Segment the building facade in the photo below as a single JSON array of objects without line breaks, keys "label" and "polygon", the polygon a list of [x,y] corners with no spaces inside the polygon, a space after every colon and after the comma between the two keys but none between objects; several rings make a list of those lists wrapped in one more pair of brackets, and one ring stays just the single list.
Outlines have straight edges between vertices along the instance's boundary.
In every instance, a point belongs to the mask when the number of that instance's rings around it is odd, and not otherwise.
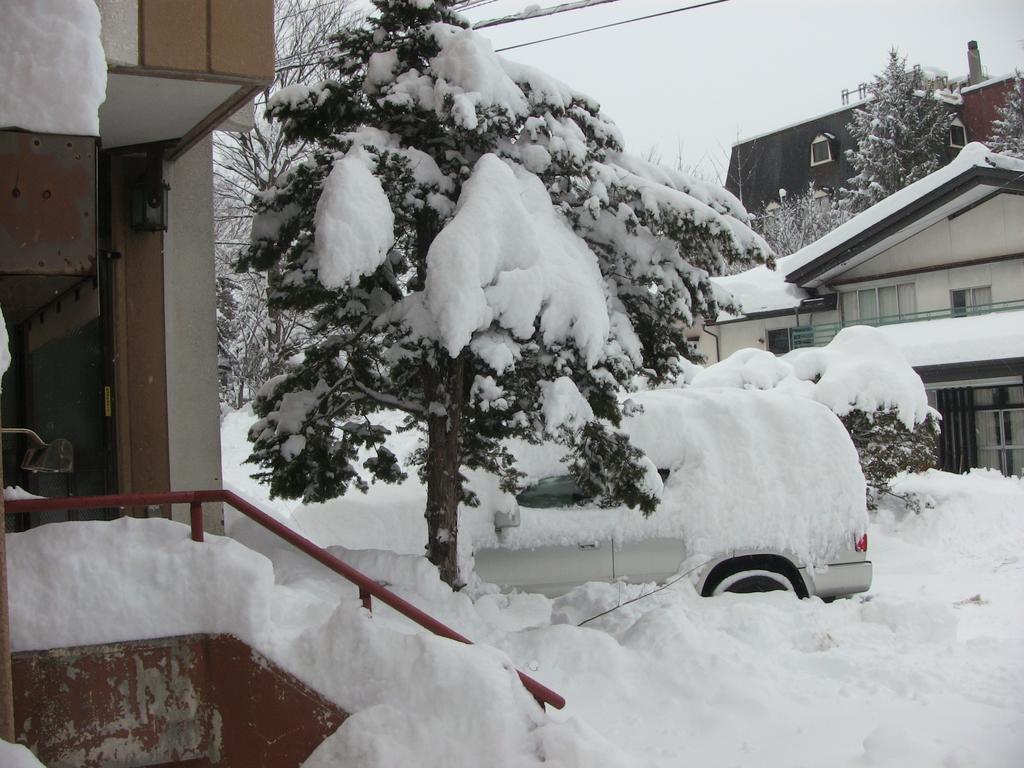
[{"label": "building facade", "polygon": [[1016,476],[1024,473],[1024,162],[992,154],[979,144],[969,145],[954,162],[865,211],[820,240],[781,260],[775,273],[764,268],[717,280],[718,285],[734,294],[745,309],[741,317],[722,316],[695,339],[709,361],[717,361],[742,348],[757,347],[781,355],[795,348],[827,344],[843,326],[862,324],[877,326],[905,355],[926,384],[930,402],[943,416],[940,460],[944,469],[960,472],[976,466],[991,467]]},{"label": "building facade", "polygon": [[[867,85],[862,83],[855,92],[842,91],[842,107],[802,122],[739,141],[732,146],[725,187],[738,197],[748,211],[758,213],[780,202],[780,190],[799,195],[812,186],[821,197],[833,196],[856,173],[845,152],[857,148],[848,128],[855,110],[864,105],[868,92]],[[946,162],[951,161],[968,142],[984,142],[989,136],[997,108],[1004,103],[1013,82],[1012,75],[987,79],[982,70],[976,41],[968,43],[969,75],[952,81],[945,74],[925,70],[925,81],[941,95],[950,116],[950,123],[946,139]]]},{"label": "building facade", "polygon": [[274,71],[273,0],[98,0],[107,73],[106,98],[99,110],[99,136],[71,136],[29,132],[19,125],[0,125],[0,168],[6,187],[20,193],[0,197],[0,300],[10,339],[13,365],[3,380],[2,425],[33,430],[45,442],[66,438],[73,448],[73,471],[51,474],[23,470],[21,460],[30,444],[23,435],[4,435],[4,482],[44,495],[150,492],[220,487],[215,291],[213,249],[211,132],[218,127],[244,127],[253,95],[271,82]]}]

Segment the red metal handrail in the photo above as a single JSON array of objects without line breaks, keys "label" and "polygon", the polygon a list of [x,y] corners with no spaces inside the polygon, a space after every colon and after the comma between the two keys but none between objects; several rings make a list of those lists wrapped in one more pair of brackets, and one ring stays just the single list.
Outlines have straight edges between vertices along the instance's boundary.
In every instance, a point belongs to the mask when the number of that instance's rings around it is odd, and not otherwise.
[{"label": "red metal handrail", "polygon": [[[191,534],[194,541],[204,541],[203,504],[220,502],[227,504],[357,586],[361,600],[367,609],[371,609],[371,598],[375,598],[436,635],[467,644],[473,644],[470,640],[421,610],[232,492],[225,490],[205,490],[201,491],[175,491],[163,493],[124,494],[13,500],[4,502],[7,514],[66,510],[183,504],[190,505]],[[543,707],[545,703],[559,710],[566,705],[563,697],[522,672],[518,672],[519,677],[525,687]]]}]

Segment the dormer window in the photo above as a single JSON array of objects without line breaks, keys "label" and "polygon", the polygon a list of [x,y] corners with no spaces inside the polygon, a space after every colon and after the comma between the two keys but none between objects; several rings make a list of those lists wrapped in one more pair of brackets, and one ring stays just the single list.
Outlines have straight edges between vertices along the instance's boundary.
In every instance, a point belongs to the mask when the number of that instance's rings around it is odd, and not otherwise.
[{"label": "dormer window", "polygon": [[825,164],[834,161],[832,145],[835,137],[830,134],[825,133],[816,135],[811,144],[811,167]]},{"label": "dormer window", "polygon": [[948,133],[948,143],[951,148],[963,148],[966,144],[966,131],[963,123],[957,116],[951,121]]}]

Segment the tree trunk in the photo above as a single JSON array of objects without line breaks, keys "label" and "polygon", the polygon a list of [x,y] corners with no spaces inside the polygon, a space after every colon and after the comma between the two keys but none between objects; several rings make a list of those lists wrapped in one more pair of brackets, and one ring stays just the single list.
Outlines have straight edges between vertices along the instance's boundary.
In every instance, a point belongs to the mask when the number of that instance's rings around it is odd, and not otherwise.
[{"label": "tree trunk", "polygon": [[[464,362],[462,356],[452,360],[443,349],[438,349],[434,360],[424,365],[425,392],[437,413],[429,413],[427,419],[428,440],[427,459],[427,498],[425,514],[428,532],[427,555],[430,562],[439,567],[441,579],[454,588],[461,586],[458,569],[457,545],[458,541],[458,507],[461,497],[460,468],[461,464],[460,435],[464,393],[463,394]],[[444,413],[437,405],[443,406]]]}]

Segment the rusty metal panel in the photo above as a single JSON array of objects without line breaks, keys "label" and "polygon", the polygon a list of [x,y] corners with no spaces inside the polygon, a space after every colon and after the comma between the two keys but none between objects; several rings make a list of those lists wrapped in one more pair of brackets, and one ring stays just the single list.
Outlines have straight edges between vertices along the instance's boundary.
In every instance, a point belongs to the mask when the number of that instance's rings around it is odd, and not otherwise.
[{"label": "rusty metal panel", "polygon": [[347,715],[327,700],[234,637],[227,635],[193,635],[187,636],[13,654],[16,740],[30,748],[49,768],[131,768],[159,765],[265,768],[298,768],[321,741],[339,727]]},{"label": "rusty metal panel", "polygon": [[60,276],[93,274],[96,252],[96,140],[92,138],[29,133],[17,131],[0,131],[0,274],[26,274]]},{"label": "rusty metal panel", "polygon": [[202,641],[195,637],[145,642],[120,643],[14,654],[15,721],[18,741],[29,747],[49,768],[125,768],[204,757],[215,747]]}]

